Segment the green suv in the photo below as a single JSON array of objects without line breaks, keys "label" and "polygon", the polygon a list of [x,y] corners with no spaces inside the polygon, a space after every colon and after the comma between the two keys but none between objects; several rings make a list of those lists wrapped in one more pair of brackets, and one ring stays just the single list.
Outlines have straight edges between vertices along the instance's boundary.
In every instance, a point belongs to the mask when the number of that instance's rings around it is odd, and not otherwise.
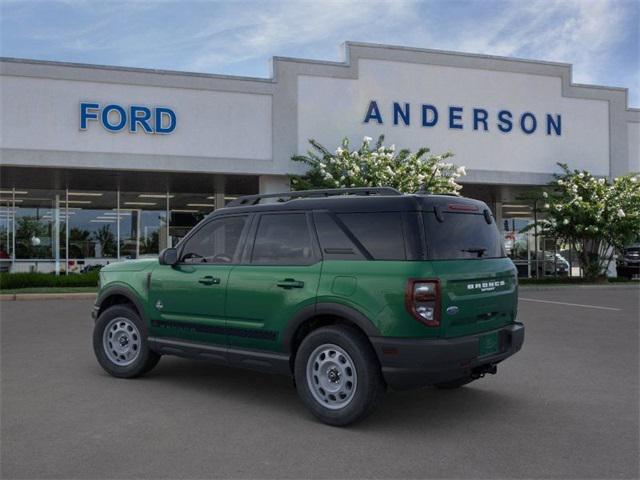
[{"label": "green suv", "polygon": [[163,354],[176,355],[292,376],[300,397],[314,415],[328,424],[345,425],[361,419],[377,407],[386,389],[405,389],[431,385],[443,388],[456,388],[496,371],[496,365],[522,348],[525,327],[517,321],[517,273],[512,261],[506,257],[492,214],[484,202],[452,196],[404,195],[389,188],[308,191],[241,197],[202,220],[175,248],[165,249],[158,258],[110,264],[100,271],[100,290],[93,312],[95,323],[93,346],[99,363],[110,375],[127,378],[139,376],[153,369]]}]

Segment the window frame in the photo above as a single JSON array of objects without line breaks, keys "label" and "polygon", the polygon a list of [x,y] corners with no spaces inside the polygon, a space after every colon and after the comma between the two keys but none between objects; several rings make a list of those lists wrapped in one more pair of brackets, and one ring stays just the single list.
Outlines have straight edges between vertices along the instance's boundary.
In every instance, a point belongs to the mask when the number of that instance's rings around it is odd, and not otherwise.
[{"label": "window frame", "polygon": [[[241,257],[241,265],[251,265],[252,267],[287,266],[291,267],[300,266],[310,266],[322,261],[318,239],[313,220],[311,211],[291,210],[285,211],[268,211],[255,214],[252,219],[250,228],[247,234],[247,239]],[[301,263],[282,263],[278,262],[266,263],[253,263],[252,258],[258,231],[261,219],[265,216],[270,216],[272,215],[304,215],[309,236],[311,240],[312,255],[309,261]]]},{"label": "window frame", "polygon": [[[251,225],[254,214],[244,213],[236,213],[238,214],[219,215],[203,221],[189,232],[179,243],[176,247],[177,249],[178,265],[185,265],[189,266],[200,265],[236,265],[240,264],[246,241],[248,232]],[[183,261],[184,248],[191,239],[214,222],[226,220],[241,217],[247,218],[243,227],[234,256],[231,262],[227,263],[199,262],[187,262]]]}]

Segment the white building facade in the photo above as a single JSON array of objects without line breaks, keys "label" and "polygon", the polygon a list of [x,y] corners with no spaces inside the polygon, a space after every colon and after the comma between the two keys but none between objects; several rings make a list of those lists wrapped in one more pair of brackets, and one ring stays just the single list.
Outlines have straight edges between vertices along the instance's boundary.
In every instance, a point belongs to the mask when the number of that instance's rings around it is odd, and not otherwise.
[{"label": "white building facade", "polygon": [[270,79],[250,78],[13,59],[0,59],[0,254],[13,270],[73,271],[126,258],[157,254],[160,249],[176,243],[201,217],[237,195],[288,190],[288,174],[303,173],[304,166],[289,160],[293,154],[306,152],[310,137],[334,149],[345,135],[357,144],[365,136],[385,135],[387,143],[412,150],[427,145],[434,153],[453,151],[455,164],[467,166],[463,195],[486,200],[507,232],[531,217],[531,207],[524,199],[532,188],[550,182],[559,162],[609,178],[640,169],[640,110],[627,107],[627,89],[572,84],[571,65],[369,44],[345,43],[343,62],[326,62],[274,57]]}]

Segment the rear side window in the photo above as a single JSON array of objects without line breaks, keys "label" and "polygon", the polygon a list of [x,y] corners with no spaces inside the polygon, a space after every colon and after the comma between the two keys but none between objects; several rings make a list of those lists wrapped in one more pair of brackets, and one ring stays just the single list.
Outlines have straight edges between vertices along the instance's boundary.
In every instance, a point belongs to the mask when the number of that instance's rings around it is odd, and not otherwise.
[{"label": "rear side window", "polygon": [[339,219],[372,256],[376,260],[407,260],[401,213],[395,212],[386,212],[384,213],[349,213],[336,215]]},{"label": "rear side window", "polygon": [[297,213],[295,214],[265,214],[260,217],[251,259],[251,263],[256,264],[283,265],[307,265],[314,262],[313,245],[305,213]]},{"label": "rear side window", "polygon": [[503,245],[494,220],[489,225],[482,214],[442,212],[442,223],[436,217],[435,213],[423,213],[425,234],[427,242],[428,258],[432,260],[447,260],[489,258],[499,258],[505,256]]},{"label": "rear side window", "polygon": [[361,260],[365,259],[359,248],[354,244],[347,234],[335,221],[330,214],[323,212],[316,212],[314,215],[314,220],[324,259],[331,260]]}]

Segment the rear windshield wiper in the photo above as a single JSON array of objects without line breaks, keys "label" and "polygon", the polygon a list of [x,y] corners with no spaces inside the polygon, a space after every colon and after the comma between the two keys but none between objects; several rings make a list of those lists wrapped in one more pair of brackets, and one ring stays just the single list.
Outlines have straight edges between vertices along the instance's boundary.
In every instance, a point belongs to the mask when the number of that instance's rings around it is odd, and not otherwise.
[{"label": "rear windshield wiper", "polygon": [[477,247],[475,248],[462,249],[461,252],[475,253],[477,254],[478,258],[482,257],[486,251],[487,250],[486,248]]}]

